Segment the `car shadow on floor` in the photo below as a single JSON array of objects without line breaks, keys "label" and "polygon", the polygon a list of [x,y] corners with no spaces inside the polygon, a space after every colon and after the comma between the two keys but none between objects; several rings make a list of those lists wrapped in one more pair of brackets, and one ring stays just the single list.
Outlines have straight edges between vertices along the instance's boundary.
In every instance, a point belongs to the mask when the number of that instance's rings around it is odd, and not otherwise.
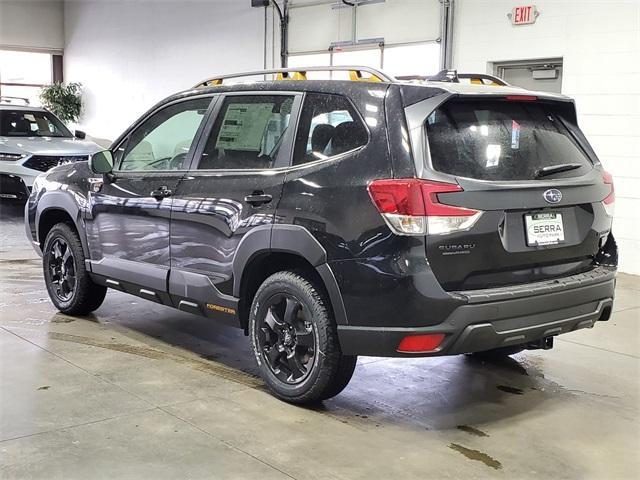
[{"label": "car shadow on floor", "polygon": [[[542,372],[545,361],[538,355],[524,352],[515,356],[496,360],[486,360],[465,356],[395,359],[367,357],[360,358],[351,382],[342,394],[319,405],[306,408],[355,424],[417,426],[430,430],[447,430],[496,422],[570,400],[573,394],[545,378]],[[132,298],[118,292],[114,295],[110,294],[104,306],[96,312],[97,320],[104,324],[104,314],[108,315],[109,326],[140,341],[140,335],[197,356],[203,361],[223,365],[256,378],[260,375],[248,339],[240,329],[217,324],[213,320],[184,313]],[[266,389],[260,381],[257,388]]]}]

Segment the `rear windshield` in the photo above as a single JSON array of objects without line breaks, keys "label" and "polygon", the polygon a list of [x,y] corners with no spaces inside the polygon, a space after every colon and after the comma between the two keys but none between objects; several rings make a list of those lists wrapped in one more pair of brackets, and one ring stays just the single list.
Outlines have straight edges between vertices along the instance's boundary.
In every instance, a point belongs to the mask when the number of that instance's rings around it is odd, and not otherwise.
[{"label": "rear windshield", "polygon": [[8,110],[0,110],[0,136],[13,137],[72,137],[70,131],[54,116],[48,112],[40,111]]},{"label": "rear windshield", "polygon": [[[453,175],[485,180],[529,180],[539,178],[557,178],[582,176],[592,168],[592,164],[568,130],[558,110],[550,104],[532,102],[494,101],[451,101],[442,105],[427,118],[427,131],[432,165],[435,170]],[[562,164],[576,164],[571,171],[558,172],[545,176],[538,174],[543,168]]]}]

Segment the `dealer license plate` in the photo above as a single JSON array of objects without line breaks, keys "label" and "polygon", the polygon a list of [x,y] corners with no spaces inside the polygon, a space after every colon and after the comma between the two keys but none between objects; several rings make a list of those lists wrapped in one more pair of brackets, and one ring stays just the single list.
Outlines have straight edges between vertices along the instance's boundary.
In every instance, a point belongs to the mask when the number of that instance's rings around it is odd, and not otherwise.
[{"label": "dealer license plate", "polygon": [[529,214],[525,215],[525,223],[527,239],[528,246],[545,245],[551,245],[561,243],[565,240],[563,223],[561,214],[557,213],[538,213],[534,214]]}]

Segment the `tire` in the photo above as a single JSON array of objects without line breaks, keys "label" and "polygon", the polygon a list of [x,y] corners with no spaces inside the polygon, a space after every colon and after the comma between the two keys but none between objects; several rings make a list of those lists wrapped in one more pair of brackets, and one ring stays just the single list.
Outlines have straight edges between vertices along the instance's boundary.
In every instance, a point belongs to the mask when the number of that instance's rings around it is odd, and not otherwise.
[{"label": "tire", "polygon": [[[52,302],[60,312],[70,315],[86,315],[100,307],[106,295],[107,288],[93,282],[85,268],[85,258],[80,239],[76,231],[66,223],[59,223],[52,228],[46,238],[43,251],[43,267],[46,286]],[[63,276],[67,280],[62,280]]]},{"label": "tire", "polygon": [[493,360],[499,359],[519,353],[525,350],[525,347],[522,345],[516,345],[512,346],[506,347],[501,347],[485,351],[475,352],[467,354],[473,358]]},{"label": "tire", "polygon": [[268,277],[259,288],[253,300],[249,320],[249,331],[252,345],[261,375],[271,392],[278,398],[291,403],[308,404],[319,402],[337,395],[347,386],[354,372],[357,357],[341,355],[336,328],[325,295],[300,273],[284,270]]}]

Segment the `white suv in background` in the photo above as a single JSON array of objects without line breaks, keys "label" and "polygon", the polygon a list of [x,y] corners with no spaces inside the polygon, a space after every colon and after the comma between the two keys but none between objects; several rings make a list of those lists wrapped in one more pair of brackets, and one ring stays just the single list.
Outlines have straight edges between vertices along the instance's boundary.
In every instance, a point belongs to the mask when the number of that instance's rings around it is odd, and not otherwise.
[{"label": "white suv in background", "polygon": [[89,155],[103,149],[93,142],[85,140],[85,132],[77,131],[73,135],[55,115],[43,108],[30,106],[26,100],[20,105],[15,105],[16,98],[0,97],[0,199],[26,199],[36,176],[58,165],[78,161],[87,160]]}]

